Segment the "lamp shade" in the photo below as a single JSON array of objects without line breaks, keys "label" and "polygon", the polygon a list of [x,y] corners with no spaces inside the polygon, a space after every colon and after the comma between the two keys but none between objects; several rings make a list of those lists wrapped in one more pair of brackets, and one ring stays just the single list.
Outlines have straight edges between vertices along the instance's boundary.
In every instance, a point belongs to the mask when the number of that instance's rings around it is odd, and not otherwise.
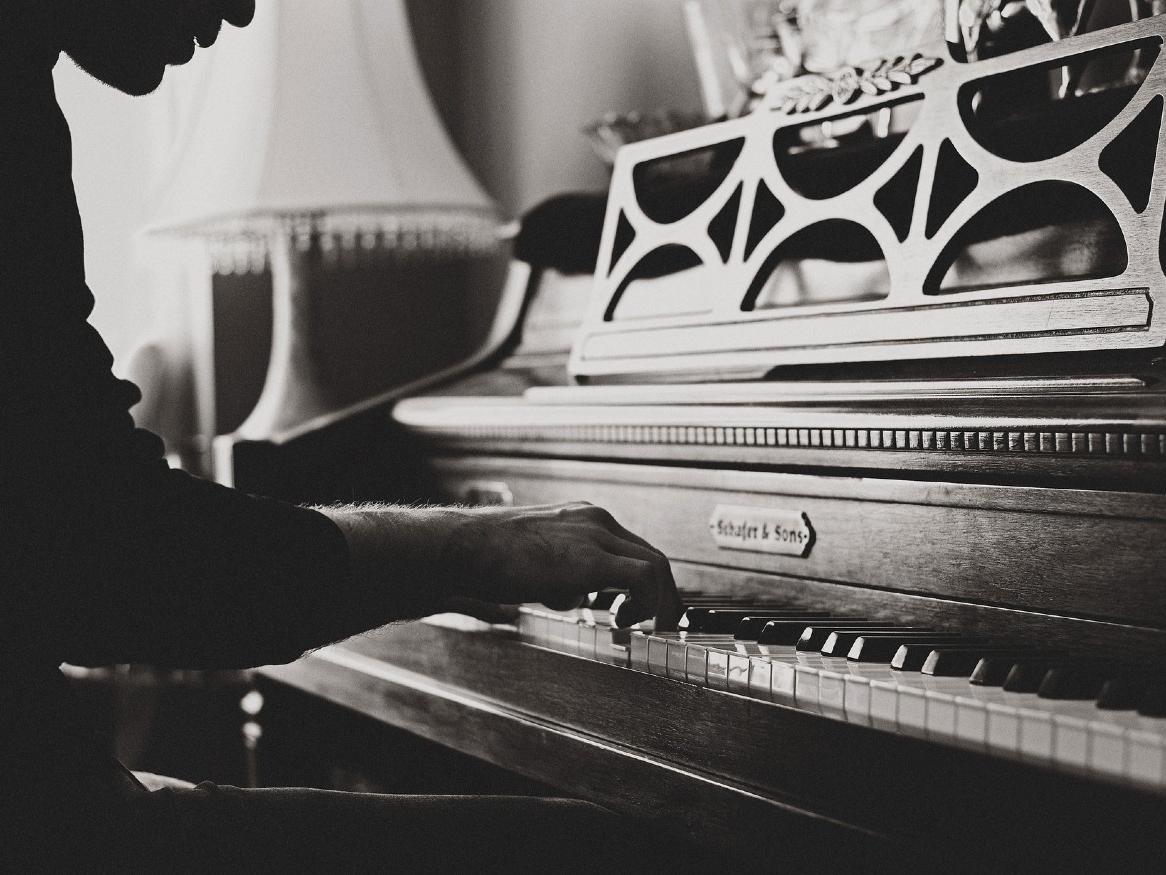
[{"label": "lamp shade", "polygon": [[319,328],[320,298],[327,293],[323,277],[337,265],[337,252],[383,251],[439,260],[492,251],[498,244],[496,211],[455,150],[431,104],[414,50],[403,0],[259,0],[254,21],[245,33],[228,33],[175,83],[177,125],[171,124],[171,147],[158,170],[153,229],[207,238],[217,272],[239,272],[268,264],[271,273],[273,317],[271,351],[264,386],[253,410],[234,435],[246,440],[280,440],[336,408],[339,402],[327,379],[329,347]]},{"label": "lamp shade", "polygon": [[492,220],[494,207],[465,165],[432,107],[412,42],[403,0],[263,0],[245,34],[225,34],[187,81],[183,121],[157,178],[155,229],[228,235],[232,232],[261,233],[265,220],[310,216],[342,229],[346,223],[358,231],[376,230],[383,221],[395,229],[415,216]]}]

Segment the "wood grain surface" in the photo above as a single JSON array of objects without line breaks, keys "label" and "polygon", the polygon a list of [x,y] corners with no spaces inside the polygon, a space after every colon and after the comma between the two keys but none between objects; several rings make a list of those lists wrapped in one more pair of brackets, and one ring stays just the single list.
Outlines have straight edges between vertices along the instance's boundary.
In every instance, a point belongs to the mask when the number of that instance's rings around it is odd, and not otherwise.
[{"label": "wood grain surface", "polygon": [[[551,460],[462,458],[433,461],[438,498],[460,502],[474,482],[504,483],[517,504],[587,500],[609,509],[622,524],[657,544],[670,558],[684,562],[840,583],[858,587],[1151,628],[1166,628],[1166,588],[1160,584],[1166,561],[1166,497],[1146,494],[832,477]],[[815,534],[814,544],[805,557],[720,549],[709,533],[710,516],[719,503],[806,513]]]},{"label": "wood grain surface", "polygon": [[737,847],[778,853],[793,831],[805,830],[812,842],[841,841],[897,856],[902,865],[921,858],[1018,864],[1071,859],[1091,863],[1151,859],[1166,821],[1166,799],[1013,761],[830,720],[784,707],[556,653],[520,643],[503,630],[464,632],[418,622],[394,627],[321,652],[290,666],[265,669],[265,674],[465,751],[632,813],[676,820],[677,827]]}]

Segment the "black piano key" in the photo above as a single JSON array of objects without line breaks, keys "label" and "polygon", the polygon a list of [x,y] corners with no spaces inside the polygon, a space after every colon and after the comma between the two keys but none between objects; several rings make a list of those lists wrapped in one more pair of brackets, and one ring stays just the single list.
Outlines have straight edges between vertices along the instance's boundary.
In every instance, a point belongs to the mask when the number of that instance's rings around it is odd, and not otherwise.
[{"label": "black piano key", "polygon": [[1142,695],[1137,710],[1138,714],[1146,717],[1159,718],[1166,718],[1166,682],[1156,681],[1147,686]]},{"label": "black piano key", "polygon": [[1037,691],[1039,698],[1063,700],[1088,700],[1097,698],[1106,679],[1114,673],[1114,667],[1091,663],[1064,663],[1051,665],[1043,678]]},{"label": "black piano key", "polygon": [[[766,623],[756,640],[759,644],[772,645],[792,645],[796,644],[802,633],[810,623],[806,621],[792,620],[777,620]],[[849,618],[845,620],[828,620],[833,624],[830,629],[847,627],[848,625],[867,624],[878,622],[869,618]]]},{"label": "black piano key", "polygon": [[861,637],[891,637],[900,641],[915,640],[925,635],[929,640],[942,639],[950,639],[954,635],[921,628],[908,630],[898,629],[883,633],[877,632],[864,633],[859,630],[836,630],[828,636],[821,649],[822,654],[828,656],[847,656]]},{"label": "black piano key", "polygon": [[1004,691],[1022,693],[1037,693],[1050,669],[1060,666],[1099,666],[1099,662],[1070,658],[1046,653],[1015,659],[1002,686]]},{"label": "black piano key", "polygon": [[772,611],[762,613],[751,613],[741,619],[732,630],[735,639],[743,641],[757,641],[761,631],[767,623],[777,621],[790,621],[819,622],[832,619],[833,615],[826,612],[789,613]]},{"label": "black piano key", "polygon": [[990,686],[999,687],[1003,686],[1009,674],[1018,661],[1016,654],[1006,653],[1008,654],[993,654],[983,655],[974,668],[969,678],[970,683],[981,686]]},{"label": "black piano key", "polygon": [[846,656],[850,661],[873,663],[890,663],[901,645],[909,643],[915,645],[928,643],[941,644],[955,644],[961,642],[969,644],[978,643],[975,639],[963,638],[957,633],[941,632],[937,633],[911,633],[907,634],[881,633],[860,636],[853,643]]},{"label": "black piano key", "polygon": [[799,614],[772,612],[761,614],[751,613],[742,619],[734,631],[735,639],[743,641],[758,641],[761,633],[767,623],[777,621],[786,621],[803,619],[816,621],[821,620],[832,620],[840,619],[826,612],[818,614]]},{"label": "black piano key", "polygon": [[1127,672],[1116,675],[1105,680],[1098,695],[1096,704],[1099,709],[1108,710],[1132,710],[1137,708],[1152,680],[1149,674],[1142,672]]},{"label": "black piano key", "polygon": [[[917,642],[907,641],[900,644],[890,660],[890,668],[901,671],[921,671],[929,656],[942,642],[924,640]],[[945,642],[955,647],[956,641]]]},{"label": "black piano key", "polygon": [[820,652],[829,637],[836,632],[843,633],[851,633],[849,644],[864,632],[878,632],[882,631],[891,632],[926,631],[913,627],[882,623],[869,623],[817,625],[807,624],[795,644],[795,650]]},{"label": "black piano key", "polygon": [[955,647],[938,647],[930,653],[919,670],[924,674],[939,677],[965,677],[971,680],[971,676],[986,653],[990,653],[994,650],[1000,651],[1000,655],[1010,654],[1013,658],[1025,655],[1024,649],[1002,645],[997,647],[989,646]]},{"label": "black piano key", "polygon": [[1032,693],[1038,690],[1050,666],[1054,660],[1047,658],[1015,660],[1002,686],[1004,691],[1022,693]]},{"label": "black piano key", "polygon": [[775,619],[793,619],[804,618],[808,621],[827,616],[822,612],[791,610],[785,610],[778,607],[759,605],[739,608],[699,608],[686,611],[680,627],[688,631],[719,634],[731,634],[736,632],[741,621],[756,614],[768,613]]}]

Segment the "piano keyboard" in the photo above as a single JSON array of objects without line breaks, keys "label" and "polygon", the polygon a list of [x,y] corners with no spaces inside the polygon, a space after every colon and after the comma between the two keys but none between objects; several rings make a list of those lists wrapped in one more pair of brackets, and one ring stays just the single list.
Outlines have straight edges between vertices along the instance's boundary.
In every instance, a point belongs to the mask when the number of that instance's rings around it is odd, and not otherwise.
[{"label": "piano keyboard", "polygon": [[1166,677],[1139,668],[1061,655],[1030,644],[773,605],[744,604],[719,598],[690,597],[681,632],[654,632],[649,624],[628,630],[614,629],[611,599],[602,593],[589,606],[565,613],[524,605],[518,623],[520,638],[529,643],[663,677],[733,693],[879,729],[967,747],[1166,792]]}]

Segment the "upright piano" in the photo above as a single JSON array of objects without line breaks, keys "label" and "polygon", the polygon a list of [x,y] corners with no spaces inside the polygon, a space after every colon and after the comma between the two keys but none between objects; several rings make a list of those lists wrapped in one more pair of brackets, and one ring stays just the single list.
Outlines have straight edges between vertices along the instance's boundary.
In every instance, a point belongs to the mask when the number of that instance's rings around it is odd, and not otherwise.
[{"label": "upright piano", "polygon": [[[515,261],[488,343],[476,358],[434,378],[264,443],[231,443],[223,471],[239,487],[304,501],[365,499],[499,505],[591,500],[668,553],[688,608],[679,631],[612,628],[613,598],[600,579],[588,604],[570,612],[523,605],[517,624],[494,626],[452,614],[388,627],[261,672],[266,681],[302,690],[731,854],[725,860],[856,867],[944,865],[977,869],[1160,867],[1166,857],[1166,441],[1163,111],[1166,65],[1159,57],[1166,20],[1153,18],[966,64],[942,43],[791,85],[748,116],[624,147],[614,168],[595,276],[569,276],[549,262]],[[1031,84],[1117,54],[1140,75],[1052,100]]]}]

